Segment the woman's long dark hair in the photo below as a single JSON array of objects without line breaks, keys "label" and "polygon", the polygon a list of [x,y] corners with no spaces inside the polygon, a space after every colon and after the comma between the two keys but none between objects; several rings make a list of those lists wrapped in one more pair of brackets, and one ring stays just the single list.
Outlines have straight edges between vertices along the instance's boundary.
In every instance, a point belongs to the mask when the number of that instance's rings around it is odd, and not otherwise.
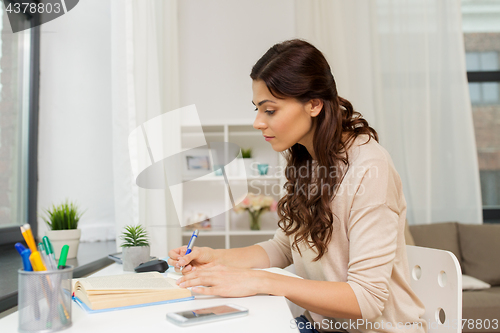
[{"label": "woman's long dark hair", "polygon": [[[253,80],[263,80],[275,98],[294,98],[303,103],[316,99],[323,100],[323,109],[313,120],[312,126],[315,126],[313,145],[318,167],[314,179],[312,178],[313,165],[311,156],[303,145],[297,143],[282,153],[287,161],[286,174],[287,181],[284,187],[287,193],[278,202],[279,227],[289,236],[295,235],[292,246],[301,253],[298,244],[304,242],[317,252],[316,262],[327,252],[327,245],[331,239],[334,226],[334,214],[331,209],[331,202],[349,166],[347,151],[349,145],[358,135],[365,134],[378,141],[378,136],[376,132],[359,113],[355,111],[349,101],[338,96],[335,82],[330,67],[322,53],[310,43],[302,40],[294,39],[274,45],[261,57],[253,67],[250,75]],[[297,171],[305,168],[307,172],[305,176]],[[332,170],[346,170],[343,172],[332,172]],[[343,141],[343,134],[347,135]],[[316,190],[310,191],[311,187]]]}]

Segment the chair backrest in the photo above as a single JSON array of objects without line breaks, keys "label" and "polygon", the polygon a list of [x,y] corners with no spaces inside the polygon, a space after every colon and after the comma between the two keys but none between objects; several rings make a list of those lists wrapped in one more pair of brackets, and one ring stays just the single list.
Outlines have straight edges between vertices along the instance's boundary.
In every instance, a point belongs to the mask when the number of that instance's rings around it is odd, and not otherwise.
[{"label": "chair backrest", "polygon": [[455,332],[461,332],[462,322],[462,275],[460,265],[456,257],[452,252],[441,250],[416,246],[406,245],[409,266],[411,278],[411,286],[413,290],[425,306],[425,313],[423,317],[428,323],[428,333]]}]

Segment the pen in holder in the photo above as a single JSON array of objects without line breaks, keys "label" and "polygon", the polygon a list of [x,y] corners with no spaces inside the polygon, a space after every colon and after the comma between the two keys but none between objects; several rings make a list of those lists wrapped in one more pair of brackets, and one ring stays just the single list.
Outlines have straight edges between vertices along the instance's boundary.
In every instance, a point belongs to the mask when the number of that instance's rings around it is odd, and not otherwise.
[{"label": "pen in holder", "polygon": [[64,329],[70,327],[72,323],[71,318],[71,306],[73,266],[65,266],[64,269],[44,271],[26,271],[22,269],[18,269],[18,302],[19,324],[19,332],[52,332]]}]

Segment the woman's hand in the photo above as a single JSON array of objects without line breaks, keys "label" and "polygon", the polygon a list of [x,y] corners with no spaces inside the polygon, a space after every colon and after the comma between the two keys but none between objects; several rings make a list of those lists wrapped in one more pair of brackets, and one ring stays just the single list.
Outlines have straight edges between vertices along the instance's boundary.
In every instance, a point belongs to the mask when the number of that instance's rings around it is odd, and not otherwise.
[{"label": "woman's hand", "polygon": [[181,272],[180,267],[184,266],[182,273],[185,274],[187,273],[203,267],[209,264],[213,264],[217,261],[217,256],[214,249],[207,247],[193,247],[191,254],[185,255],[187,250],[187,246],[182,246],[182,247],[171,250],[168,254],[169,257],[168,262],[169,265],[174,266],[176,272]]},{"label": "woman's hand", "polygon": [[[193,270],[178,280],[177,283],[182,288],[194,287],[192,291],[198,293],[208,295],[217,295],[225,297],[242,297],[255,295],[262,292],[265,279],[268,272],[241,268],[228,267],[224,265],[208,264],[201,269]],[[205,286],[203,287],[196,287],[197,286]]]}]

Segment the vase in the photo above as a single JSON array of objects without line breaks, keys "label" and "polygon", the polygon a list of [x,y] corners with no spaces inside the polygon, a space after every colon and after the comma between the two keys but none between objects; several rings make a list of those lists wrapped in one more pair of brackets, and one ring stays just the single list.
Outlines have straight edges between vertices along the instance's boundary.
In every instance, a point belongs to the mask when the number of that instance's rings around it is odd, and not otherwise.
[{"label": "vase", "polygon": [[253,230],[260,230],[261,228],[260,213],[258,214],[250,214],[250,229]]},{"label": "vase", "polygon": [[258,164],[257,167],[260,175],[262,176],[267,175],[269,165],[267,164]]},{"label": "vase", "polygon": [[150,260],[150,246],[133,246],[131,247],[123,247],[123,257],[122,255],[123,269],[125,271],[134,271],[135,268],[141,264],[146,262]]},{"label": "vase", "polygon": [[52,245],[54,252],[55,258],[59,259],[62,247],[65,245],[69,245],[69,249],[67,259],[72,259],[76,258],[78,251],[79,244],[81,236],[81,229],[70,229],[68,230],[51,230],[45,231],[45,234],[49,239]]}]

